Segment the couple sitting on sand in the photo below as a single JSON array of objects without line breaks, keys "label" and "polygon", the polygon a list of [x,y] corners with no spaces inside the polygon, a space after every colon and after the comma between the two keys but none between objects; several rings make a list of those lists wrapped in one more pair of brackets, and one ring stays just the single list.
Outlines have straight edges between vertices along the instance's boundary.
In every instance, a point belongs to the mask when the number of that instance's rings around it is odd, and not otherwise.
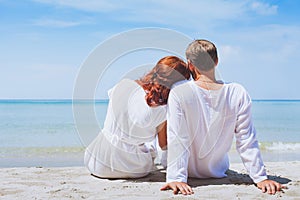
[{"label": "couple sitting on sand", "polygon": [[84,160],[86,166],[93,175],[103,178],[136,178],[145,176],[154,169],[154,159],[156,155],[156,137],[163,152],[162,157],[162,164],[166,161],[167,173],[166,184],[161,190],[172,189],[175,193],[192,194],[193,190],[187,183],[188,177],[205,178],[221,178],[226,176],[226,172],[229,168],[228,152],[231,147],[233,138],[236,137],[236,148],[250,176],[259,189],[270,194],[274,194],[285,186],[268,179],[260,153],[256,136],[256,132],[251,119],[251,99],[246,91],[241,85],[234,83],[225,83],[215,79],[215,68],[218,62],[217,50],[214,44],[206,40],[196,40],[188,46],[186,53],[187,63],[174,56],[168,56],[161,59],[152,70],[139,80],[124,79],[112,88],[109,92],[109,103],[104,128],[94,141],[87,147]]}]

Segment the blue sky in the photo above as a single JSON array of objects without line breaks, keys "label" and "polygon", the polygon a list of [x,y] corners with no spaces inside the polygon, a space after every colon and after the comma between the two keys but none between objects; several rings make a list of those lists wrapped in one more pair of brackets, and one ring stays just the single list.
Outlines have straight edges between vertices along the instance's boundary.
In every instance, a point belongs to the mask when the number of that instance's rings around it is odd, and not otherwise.
[{"label": "blue sky", "polygon": [[[78,0],[26,0],[20,1],[0,0],[0,99],[7,99],[14,98],[47,99],[72,98],[74,83],[81,65],[93,49],[100,43],[115,34],[135,28],[152,27],[158,27],[172,29],[183,33],[192,38],[204,38],[213,41],[218,47],[220,62],[218,68],[222,78],[227,81],[234,81],[243,84],[254,99],[300,99],[300,93],[298,81],[300,72],[299,64],[300,60],[300,1],[290,0],[247,0],[243,1],[233,0],[223,0],[199,1],[195,0],[179,1],[156,0],[150,1],[126,0],[122,1],[104,0],[100,1],[92,0],[88,1]],[[145,63],[154,63],[166,53],[162,52],[150,52],[144,51],[130,56],[122,62],[116,62],[119,68],[126,66],[125,72],[130,70],[130,65],[138,64],[129,62],[138,58]],[[112,77],[113,68],[106,82],[106,86],[98,86],[97,98],[105,98],[107,89],[119,80],[123,76],[117,73]],[[125,62],[124,66],[120,66]]]}]

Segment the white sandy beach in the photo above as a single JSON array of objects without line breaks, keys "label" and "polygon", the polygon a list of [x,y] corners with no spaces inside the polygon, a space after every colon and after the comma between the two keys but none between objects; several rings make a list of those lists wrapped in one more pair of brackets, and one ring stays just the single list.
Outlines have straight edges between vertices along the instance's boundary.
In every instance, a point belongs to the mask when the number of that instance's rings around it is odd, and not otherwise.
[{"label": "white sandy beach", "polygon": [[245,174],[245,169],[241,163],[236,163],[232,164],[227,178],[219,179],[189,179],[189,183],[193,186],[194,194],[190,196],[175,195],[170,191],[160,191],[160,187],[164,184],[165,178],[165,170],[158,170],[143,178],[137,179],[115,180],[101,179],[91,176],[87,170],[83,167],[71,167],[49,168],[44,167],[14,168],[0,168],[0,174],[1,178],[0,199],[300,199],[300,161],[292,161],[288,162],[267,162],[266,167],[271,179],[276,180],[288,186],[288,189],[273,195],[264,194],[253,185],[249,176]]}]

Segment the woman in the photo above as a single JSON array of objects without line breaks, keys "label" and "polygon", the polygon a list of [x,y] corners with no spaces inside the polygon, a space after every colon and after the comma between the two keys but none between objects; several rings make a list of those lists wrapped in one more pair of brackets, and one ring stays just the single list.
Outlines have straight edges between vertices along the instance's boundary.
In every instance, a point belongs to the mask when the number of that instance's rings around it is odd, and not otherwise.
[{"label": "woman", "polygon": [[180,59],[174,56],[168,56],[161,59],[151,71],[139,80],[133,81],[134,80],[125,79],[120,82],[109,91],[109,104],[104,127],[101,132],[93,142],[86,148],[84,160],[86,166],[93,175],[103,178],[135,178],[144,176],[153,170],[154,163],[153,162],[156,151],[152,144],[158,134],[159,144],[162,149],[166,147],[167,143],[166,136],[166,106],[170,89],[175,82],[189,79],[190,75],[187,65]]}]

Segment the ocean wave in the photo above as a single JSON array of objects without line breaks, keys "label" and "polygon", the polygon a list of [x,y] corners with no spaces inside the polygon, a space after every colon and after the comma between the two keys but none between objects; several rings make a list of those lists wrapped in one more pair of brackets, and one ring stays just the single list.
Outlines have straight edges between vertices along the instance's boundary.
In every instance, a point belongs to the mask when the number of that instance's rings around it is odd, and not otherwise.
[{"label": "ocean wave", "polygon": [[35,156],[43,156],[48,155],[46,156],[58,154],[83,153],[85,149],[84,147],[2,147],[4,148],[0,148],[0,158],[3,158],[9,156],[17,156],[15,157],[22,156],[30,157]]},{"label": "ocean wave", "polygon": [[295,143],[279,142],[261,142],[260,144],[259,142],[260,148],[263,151],[285,151],[283,152],[292,151],[299,151],[300,149],[300,143]]}]

